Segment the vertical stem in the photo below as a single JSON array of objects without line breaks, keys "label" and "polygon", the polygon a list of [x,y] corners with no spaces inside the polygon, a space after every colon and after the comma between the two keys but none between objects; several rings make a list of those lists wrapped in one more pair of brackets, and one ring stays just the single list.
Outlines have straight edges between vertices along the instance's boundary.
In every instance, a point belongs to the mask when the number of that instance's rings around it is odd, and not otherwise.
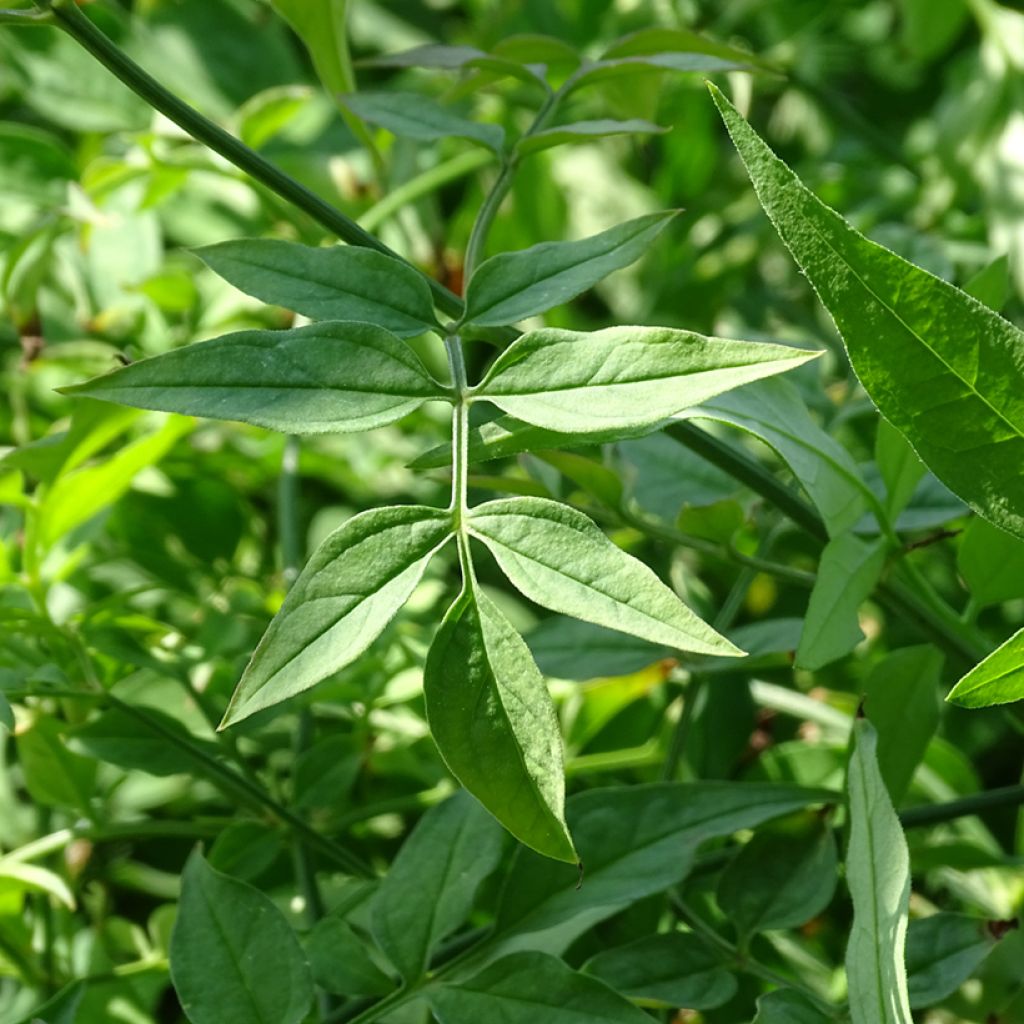
[{"label": "vertical stem", "polygon": [[290,587],[298,574],[302,556],[298,507],[298,469],[300,449],[299,437],[287,436],[285,442],[278,484],[278,503],[279,535],[282,569],[286,585]]},{"label": "vertical stem", "polygon": [[461,533],[463,517],[468,508],[468,391],[465,362],[460,338],[457,334],[445,337],[445,346],[452,378],[452,384],[456,394],[452,417],[452,465],[453,471],[450,509],[456,529]]}]

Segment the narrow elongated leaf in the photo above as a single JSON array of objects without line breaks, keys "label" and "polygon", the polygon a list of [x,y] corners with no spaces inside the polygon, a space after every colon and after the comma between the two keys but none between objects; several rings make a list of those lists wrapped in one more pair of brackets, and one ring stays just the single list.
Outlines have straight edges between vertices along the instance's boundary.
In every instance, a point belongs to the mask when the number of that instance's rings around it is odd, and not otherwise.
[{"label": "narrow elongated leaf", "polygon": [[412,336],[437,328],[430,291],[423,277],[406,264],[381,253],[355,246],[311,247],[283,240],[231,240],[195,250],[213,271],[243,291],[263,301],[290,309],[314,320],[357,321],[377,325],[400,337]]},{"label": "narrow elongated leaf", "polygon": [[1013,702],[1024,698],[1024,629],[1021,629],[991,654],[960,679],[947,698],[950,702],[964,707],[977,708]]},{"label": "narrow elongated leaf", "polygon": [[578,921],[581,929],[615,913],[617,909],[680,882],[690,872],[699,846],[708,839],[731,834],[813,804],[834,802],[838,795],[829,791],[760,783],[729,783],[709,781],[698,784],[670,783],[601,788],[579,794],[568,801],[567,816],[585,868],[584,885],[578,890],[578,877],[573,868],[547,861],[526,849],[518,850],[504,888],[497,915],[496,933],[504,937],[538,933],[557,927],[572,938],[566,924]]},{"label": "narrow elongated leaf", "polygon": [[551,697],[524,641],[500,611],[469,579],[463,592],[449,610],[431,646],[424,671],[424,691],[428,721],[439,750],[452,773],[514,836],[544,855],[575,864],[578,859],[564,819],[564,787],[561,736]]},{"label": "narrow elongated leaf", "polygon": [[979,607],[986,607],[1024,596],[1024,542],[980,519],[972,519],[965,530],[958,554],[958,567],[971,592],[972,597]]},{"label": "narrow elongated leaf", "polygon": [[348,0],[271,0],[273,8],[289,22],[309,50],[318,76],[328,92],[335,94],[347,91],[352,87],[352,71],[346,36],[346,27]]},{"label": "narrow elongated leaf", "polygon": [[306,690],[356,659],[379,635],[412,593],[429,561],[450,536],[450,516],[445,511],[419,506],[374,509],[357,515],[327,537],[303,569],[253,655],[232,698],[221,727],[229,726],[260,710]]},{"label": "narrow elongated leaf", "polygon": [[314,994],[308,962],[287,920],[268,897],[245,883],[213,871],[197,850],[190,856],[182,876],[182,894],[170,944],[170,974],[181,1005],[191,1024],[299,1024],[305,1017]]},{"label": "narrow elongated leaf", "polygon": [[995,921],[954,913],[938,913],[926,918],[912,921],[908,929],[906,950],[909,1002],[914,1009],[930,1006],[950,996],[975,972],[1006,932],[1019,926],[1017,921]]},{"label": "narrow elongated leaf", "polygon": [[757,833],[728,866],[720,879],[717,896],[720,907],[739,932],[747,937],[762,931],[796,927],[803,924],[823,911],[830,903],[838,881],[838,860],[835,841],[830,824],[818,817],[800,822],[798,827],[766,829]]},{"label": "narrow elongated leaf", "polygon": [[656,1001],[665,1005],[697,1010],[712,1009],[728,1001],[737,991],[737,980],[723,965],[720,955],[694,934],[677,932],[651,936],[595,955],[583,967],[584,972],[598,977],[616,991],[633,998]]},{"label": "narrow elongated leaf", "polygon": [[671,211],[641,216],[588,238],[577,241],[543,243],[523,250],[498,254],[485,261],[472,276],[467,289],[465,321],[478,326],[494,326],[512,324],[566,302],[593,286],[609,274],[634,262],[647,251],[653,241],[677,212]]},{"label": "narrow elongated leaf", "polygon": [[549,609],[674,648],[708,654],[735,656],[743,653],[694,614],[647,566],[618,549],[588,517],[562,504],[540,498],[510,498],[486,503],[473,509],[468,523],[472,534],[484,542],[514,585],[533,601]]},{"label": "narrow elongated leaf", "polygon": [[372,925],[375,938],[405,981],[411,984],[422,976],[436,943],[465,921],[472,907],[479,884],[499,865],[503,846],[503,833],[497,823],[471,796],[463,791],[426,813],[404,844],[375,895],[372,907]]},{"label": "narrow elongated leaf", "polygon": [[243,331],[155,356],[62,391],[140,408],[245,422],[294,434],[361,431],[380,426],[403,417],[429,399],[444,397],[443,388],[433,381],[415,354],[389,331],[364,323],[327,322],[285,331]]},{"label": "narrow elongated leaf", "polygon": [[854,741],[847,778],[850,821],[850,839],[846,862],[848,884],[854,907],[854,918],[846,958],[852,1024],[911,1024],[912,1020],[908,999],[904,954],[910,890],[910,866],[907,845],[876,761],[877,735],[872,725],[863,718],[854,723]]},{"label": "narrow elongated leaf", "polygon": [[419,93],[362,91],[343,96],[344,105],[361,119],[384,128],[396,135],[420,141],[435,141],[451,137],[463,138],[500,153],[504,142],[504,130],[498,125],[480,123],[466,119]]},{"label": "narrow elongated leaf", "polygon": [[543,130],[523,137],[516,145],[517,152],[524,156],[567,143],[584,142],[594,138],[636,134],[659,134],[667,132],[670,128],[640,119],[630,119],[619,121],[608,119],[598,119],[574,122]]},{"label": "narrow elongated leaf", "polygon": [[654,327],[616,327],[589,333],[544,328],[524,334],[496,359],[476,393],[512,415],[536,426],[567,433],[636,429],[660,423],[678,412],[732,388],[794,368],[818,354],[778,345],[710,338],[686,331]]},{"label": "narrow elongated leaf", "polygon": [[51,871],[38,865],[0,857],[0,893],[31,891],[47,893],[73,911],[76,905],[74,896],[63,878]]},{"label": "narrow elongated leaf", "polygon": [[521,952],[500,959],[469,980],[428,990],[427,997],[441,1024],[465,1024],[470,1021],[506,1024],[602,1024],[649,1024],[649,1017],[600,981],[574,971],[557,958],[536,952]]},{"label": "narrow elongated leaf", "polygon": [[982,515],[1009,532],[1024,538],[1024,477],[1019,470],[1024,458],[1024,389],[1020,385],[1024,354],[1024,332],[963,292],[860,235],[835,212],[818,200],[761,140],[731,104],[712,86],[712,93],[750,175],[763,207],[837,324],[855,372],[881,413],[902,433],[938,478]]},{"label": "narrow elongated leaf", "polygon": [[886,545],[885,540],[865,541],[849,533],[844,533],[830,541],[823,550],[796,657],[796,666],[816,670],[848,654],[864,638],[858,620],[859,607],[875,587],[885,563]]}]

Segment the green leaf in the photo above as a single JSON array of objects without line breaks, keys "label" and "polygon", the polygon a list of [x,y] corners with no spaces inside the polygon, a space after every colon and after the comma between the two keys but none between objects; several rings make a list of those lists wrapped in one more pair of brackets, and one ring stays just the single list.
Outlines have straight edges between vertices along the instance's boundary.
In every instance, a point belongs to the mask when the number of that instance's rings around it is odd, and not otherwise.
[{"label": "green leaf", "polygon": [[977,708],[1013,702],[1024,698],[1024,629],[1021,629],[997,649],[962,677],[947,697],[950,702],[964,707]]},{"label": "green leaf", "polygon": [[939,688],[943,657],[939,650],[930,646],[916,646],[894,651],[873,666],[864,684],[864,711],[878,733],[877,764],[892,800],[897,805],[906,793],[917,767],[924,759],[928,745],[938,726],[940,714]]},{"label": "green leaf", "polygon": [[863,718],[854,722],[853,743],[847,777],[850,823],[850,839],[846,860],[847,880],[854,907],[854,918],[846,956],[850,1007],[853,1024],[912,1024],[904,955],[910,887],[910,866],[906,842],[876,761],[877,735],[873,726]]},{"label": "green leaf", "polygon": [[13,732],[15,724],[15,720],[13,710],[6,696],[0,690],[0,724],[7,728],[7,730]]},{"label": "green leaf", "polygon": [[555,678],[581,681],[633,674],[668,656],[669,649],[569,617],[549,616],[542,620],[525,638],[542,674]]},{"label": "green leaf", "polygon": [[419,506],[399,506],[366,511],[348,520],[321,544],[299,576],[257,648],[229,704],[221,728],[234,724],[256,712],[307,690],[321,680],[349,664],[367,649],[407,600],[421,578],[430,559],[451,536],[450,515],[445,511]]},{"label": "green leaf", "polygon": [[677,211],[644,215],[579,241],[542,243],[523,250],[498,254],[485,261],[473,274],[468,284],[464,322],[478,326],[496,326],[512,324],[564,303],[590,288],[609,274],[634,262],[644,254]]},{"label": "green leaf", "polygon": [[[514,77],[534,85],[543,84],[543,78],[526,64],[497,52],[489,53],[471,46],[458,45],[424,44],[407,50],[366,59],[358,61],[360,67],[383,68],[431,68],[453,71],[472,69],[483,71],[493,75]],[[531,53],[530,64],[536,63],[536,55]]]},{"label": "green leaf", "polygon": [[979,271],[964,284],[964,291],[996,312],[1000,312],[1013,294],[1013,289],[1008,256],[1005,254],[998,257]]},{"label": "green leaf", "polygon": [[245,422],[294,434],[361,431],[391,423],[419,407],[425,400],[443,398],[444,391],[429,375],[416,355],[392,333],[370,324],[329,322],[283,331],[243,331],[154,356],[79,385],[63,389],[64,393],[87,396],[134,407]]},{"label": "green leaf", "polygon": [[319,921],[304,942],[315,982],[329,992],[347,997],[366,996],[384,996],[394,990],[395,985],[370,955],[371,944],[340,917],[332,915]]},{"label": "green leaf", "polygon": [[917,487],[927,470],[903,435],[884,419],[879,418],[876,437],[875,460],[886,488],[885,510],[890,522],[894,522],[909,504]]},{"label": "green leaf", "polygon": [[912,921],[908,929],[906,955],[910,1007],[916,1009],[932,1006],[953,994],[980,966],[1006,932],[1019,926],[1016,921],[995,921],[954,913],[938,913],[929,917]]},{"label": "green leaf", "polygon": [[849,533],[843,533],[830,541],[822,552],[817,577],[811,595],[795,663],[800,668],[817,670],[845,656],[864,638],[858,622],[859,607],[874,589],[884,567],[886,556],[886,543],[884,539],[865,541]]},{"label": "green leaf", "polygon": [[0,856],[0,893],[32,891],[46,893],[71,910],[75,909],[76,901],[65,880],[52,871],[35,864],[21,862]]},{"label": "green leaf", "polygon": [[535,426],[570,433],[634,429],[656,425],[684,409],[753,380],[783,372],[814,358],[816,354],[777,345],[709,338],[687,331],[654,327],[615,327],[590,333],[543,328],[524,334],[498,357],[475,392],[508,413]]},{"label": "green leaf", "polygon": [[403,262],[369,249],[352,246],[314,248],[283,240],[231,240],[195,250],[213,271],[243,291],[265,302],[289,309],[315,320],[357,321],[376,325],[400,337],[411,337],[437,328],[429,286],[421,275]]},{"label": "green leaf", "polygon": [[581,889],[574,869],[542,858],[526,849],[517,850],[498,908],[496,926],[497,936],[532,934],[577,922],[580,930],[615,913],[620,908],[683,881],[692,868],[698,848],[709,839],[728,835],[814,804],[834,802],[838,795],[824,790],[787,785],[706,781],[698,784],[664,783],[601,788],[578,794],[568,802],[567,817],[586,871]]},{"label": "green leaf", "polygon": [[600,981],[574,971],[560,960],[539,952],[520,952],[500,959],[469,980],[428,990],[427,997],[441,1024],[465,1024],[470,1021],[506,1024],[601,1024],[649,1024],[649,1017]]},{"label": "green leaf", "polygon": [[560,503],[540,498],[512,498],[489,502],[472,509],[467,525],[472,535],[485,543],[506,575],[526,597],[545,608],[681,650],[732,657],[743,653],[699,618],[648,567],[616,547],[587,516]]},{"label": "green leaf", "polygon": [[182,893],[170,945],[170,974],[179,1001],[191,1024],[299,1024],[304,1020],[314,994],[309,965],[300,944],[284,916],[267,896],[245,883],[212,870],[197,850],[190,856],[182,876]]},{"label": "green leaf", "polygon": [[972,519],[965,529],[958,553],[957,566],[979,608],[983,608],[1024,596],[1024,543],[984,520]]},{"label": "green leaf", "polygon": [[465,139],[500,153],[504,144],[504,130],[498,125],[480,123],[463,118],[424,95],[418,93],[361,91],[344,96],[341,100],[350,111],[363,120],[384,128],[397,136],[431,142],[453,137]]},{"label": "green leaf", "polygon": [[372,928],[375,939],[408,984],[422,977],[437,943],[463,923],[471,910],[480,884],[498,867],[503,847],[503,834],[493,818],[468,794],[460,793],[427,812],[402,847],[374,897],[372,907]]},{"label": "green leaf", "polygon": [[860,235],[836,213],[819,201],[756,135],[731,104],[712,86],[712,93],[750,175],[763,207],[837,324],[855,372],[881,413],[902,433],[936,476],[984,517],[1024,539],[1024,476],[1018,470],[1024,458],[1024,390],[1019,386],[1020,368],[1024,363],[1024,333],[963,292]]},{"label": "green leaf", "polygon": [[726,1003],[737,991],[737,980],[722,964],[721,957],[694,934],[671,932],[647,937],[623,946],[600,952],[585,963],[583,971],[600,979],[616,991],[631,998],[655,1001],[665,1005],[696,1010],[712,1009]]},{"label": "green leaf", "polygon": [[424,671],[424,694],[429,725],[442,757],[456,778],[520,841],[544,855],[575,864],[578,859],[564,819],[564,787],[561,737],[553,702],[524,641],[500,611],[470,578],[458,599],[449,610],[430,648]]},{"label": "green leaf", "polygon": [[613,120],[609,118],[574,122],[542,130],[522,137],[516,144],[515,149],[523,157],[553,147],[568,143],[581,142],[596,138],[622,135],[643,134],[663,134],[671,129],[642,119]]},{"label": "green leaf", "polygon": [[26,1017],[19,1020],[17,1024],[75,1024],[79,1021],[79,1006],[86,991],[86,987],[82,981],[74,981],[65,986],[58,992]]},{"label": "green leaf", "polygon": [[25,785],[34,802],[47,807],[73,808],[91,814],[90,800],[95,786],[96,763],[70,751],[65,743],[60,724],[55,718],[39,717],[32,722],[31,727],[18,732],[15,738],[18,758],[24,778]]},{"label": "green leaf", "polygon": [[783,825],[759,831],[730,863],[720,878],[717,894],[718,903],[728,919],[742,936],[749,937],[759,932],[797,927],[821,913],[830,904],[838,879],[838,858],[832,828],[826,820],[818,816],[804,818],[789,827]]},{"label": "green leaf", "polygon": [[353,76],[346,35],[346,27],[348,0],[271,0],[272,6],[291,26],[309,50],[317,75],[329,93],[336,94],[350,91],[353,86]]},{"label": "green leaf", "polygon": [[757,1014],[752,1024],[830,1024],[835,1018],[824,1014],[802,994],[789,989],[779,989],[762,996],[757,1003]]},{"label": "green leaf", "polygon": [[901,42],[915,59],[928,61],[942,55],[955,41],[970,19],[970,8],[966,0],[899,0],[898,6],[902,16]]}]

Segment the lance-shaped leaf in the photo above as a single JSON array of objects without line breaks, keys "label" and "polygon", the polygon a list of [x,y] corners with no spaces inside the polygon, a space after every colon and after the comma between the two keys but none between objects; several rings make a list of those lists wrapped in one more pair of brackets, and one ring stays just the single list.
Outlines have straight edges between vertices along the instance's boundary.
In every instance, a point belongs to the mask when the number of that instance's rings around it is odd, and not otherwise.
[{"label": "lance-shaped leaf", "polygon": [[590,333],[544,328],[526,333],[499,356],[475,392],[513,416],[540,427],[569,433],[636,429],[660,423],[680,411],[740,385],[791,369],[818,355],[780,345],[711,338],[683,330],[654,327],[615,327]]},{"label": "lance-shaped leaf", "polygon": [[1021,629],[991,654],[960,679],[946,699],[963,707],[977,708],[1013,702],[1024,698],[1024,629]]},{"label": "lance-shaped leaf", "polygon": [[539,952],[519,952],[498,960],[473,977],[463,982],[431,988],[426,995],[441,1024],[465,1024],[470,1021],[506,1024],[599,1024],[649,1024],[650,1018],[626,999],[596,979],[574,971],[559,959]]},{"label": "lance-shaped leaf", "polygon": [[403,417],[429,399],[445,398],[444,389],[431,378],[416,355],[392,333],[369,324],[328,322],[284,331],[244,331],[157,355],[61,391],[140,408],[243,422],[295,434],[360,431],[380,426]]},{"label": "lance-shaped leaf", "polygon": [[499,153],[504,143],[504,131],[500,126],[472,121],[462,117],[427,97],[419,93],[362,91],[343,96],[344,105],[361,119],[384,128],[396,135],[420,141],[435,141],[451,137],[462,138],[484,146]]},{"label": "lance-shaped leaf", "polygon": [[411,595],[430,559],[451,535],[451,524],[448,512],[422,506],[401,506],[371,510],[357,515],[327,537],[303,569],[253,655],[227,709],[221,728],[306,690],[353,661],[372,643]]},{"label": "lance-shaped leaf", "polygon": [[1024,422],[1024,333],[970,296],[859,234],[841,217],[815,197],[771,151],[718,90],[711,89],[766,212],[832,316],[844,340],[854,371],[879,410],[906,438],[935,475],[979,513],[1006,530],[1024,538]]},{"label": "lance-shaped leaf", "polygon": [[170,975],[183,1010],[192,1024],[297,1024],[304,1020],[314,994],[308,961],[284,915],[267,896],[247,884],[213,870],[198,851],[190,856],[182,876],[182,894],[170,944]]},{"label": "lance-shaped leaf", "polygon": [[479,884],[499,865],[503,846],[503,833],[497,822],[471,797],[463,791],[426,813],[402,847],[375,894],[372,906],[372,929],[376,940],[407,983],[416,982],[421,976],[438,941],[462,924],[471,910]]},{"label": "lance-shaped leaf", "polygon": [[498,254],[485,261],[472,276],[467,289],[465,321],[478,326],[495,326],[512,324],[566,302],[596,284],[609,274],[634,262],[647,251],[653,241],[677,212],[671,211],[641,216],[580,241],[542,243],[524,250]]},{"label": "lance-shaped leaf", "polygon": [[876,760],[877,733],[866,719],[857,719],[854,725],[854,738],[847,778],[850,824],[850,838],[846,861],[847,880],[854,907],[854,917],[846,957],[850,1007],[853,1024],[912,1024],[904,956],[910,889],[910,862],[905,839]]},{"label": "lance-shaped leaf", "polygon": [[543,84],[543,77],[534,72],[534,65],[520,62],[497,53],[488,53],[471,46],[459,45],[425,44],[407,50],[357,61],[360,67],[385,68],[430,68],[453,71],[472,69],[486,72],[491,75],[514,77],[534,85]]},{"label": "lance-shaped leaf", "polygon": [[356,246],[311,247],[287,241],[250,239],[222,242],[195,251],[216,274],[246,293],[266,302],[287,308],[315,320],[357,321],[374,324],[404,338],[437,328],[430,291],[425,279],[409,266],[387,255]]},{"label": "lance-shaped leaf", "polygon": [[449,610],[430,648],[424,671],[424,694],[429,725],[442,757],[456,778],[520,841],[544,855],[574,864],[578,859],[564,819],[563,755],[558,723],[551,697],[524,641],[499,610],[478,588],[470,576],[462,593]]},{"label": "lance-shaped leaf", "polygon": [[677,649],[723,656],[739,656],[743,653],[704,622],[679,599],[646,565],[617,548],[587,516],[562,504],[541,498],[513,498],[488,502],[472,510],[468,523],[471,533],[486,544],[511,582],[528,598],[543,607]]},{"label": "lance-shaped leaf", "polygon": [[574,122],[539,131],[525,136],[518,141],[515,148],[520,155],[524,156],[567,143],[584,142],[595,138],[635,134],[659,134],[667,132],[669,128],[641,119],[614,120],[609,118]]},{"label": "lance-shaped leaf", "polygon": [[835,1013],[825,1014],[803,994],[791,989],[778,989],[760,998],[757,1003],[757,1014],[752,1024],[831,1024],[837,1019]]},{"label": "lance-shaped leaf", "polygon": [[289,22],[308,49],[318,76],[329,93],[336,94],[352,88],[353,75],[346,36],[348,0],[271,0],[273,8]]}]

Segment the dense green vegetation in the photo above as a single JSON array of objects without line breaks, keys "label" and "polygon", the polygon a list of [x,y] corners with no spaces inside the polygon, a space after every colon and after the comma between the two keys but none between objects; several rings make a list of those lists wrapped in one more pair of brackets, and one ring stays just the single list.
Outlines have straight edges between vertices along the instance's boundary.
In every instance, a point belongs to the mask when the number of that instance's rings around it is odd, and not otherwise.
[{"label": "dense green vegetation", "polygon": [[683,1024],[1010,1024],[1024,1021],[1024,835],[1020,698],[1024,697],[1024,263],[1024,14],[991,0],[622,0],[375,2],[368,0],[41,0],[0,11],[0,511],[0,1022],[14,1024],[392,1022],[396,1024]]}]

